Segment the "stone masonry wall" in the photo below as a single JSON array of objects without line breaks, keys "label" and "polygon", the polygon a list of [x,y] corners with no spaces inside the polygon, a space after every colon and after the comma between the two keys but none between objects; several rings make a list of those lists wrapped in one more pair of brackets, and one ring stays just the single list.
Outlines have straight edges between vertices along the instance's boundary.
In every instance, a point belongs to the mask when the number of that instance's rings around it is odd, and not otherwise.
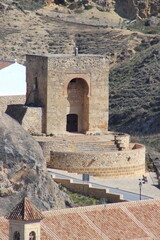
[{"label": "stone masonry wall", "polygon": [[42,132],[42,118],[43,108],[39,107],[28,107],[24,105],[16,104],[14,105],[8,105],[6,112],[6,113],[21,124],[24,129],[30,133],[34,133],[41,134]]},{"label": "stone masonry wall", "polygon": [[34,133],[41,134],[42,132],[42,116],[43,108],[39,107],[27,107],[26,113],[23,119],[22,123],[22,127],[27,131],[30,133]]},{"label": "stone masonry wall", "polygon": [[120,134],[116,134],[115,137],[115,141],[117,145],[118,148],[122,150],[128,150],[130,146],[130,136],[128,134],[124,134],[118,133]]},{"label": "stone masonry wall", "polygon": [[[43,151],[43,154],[47,162],[51,161],[50,160],[50,153],[51,151],[58,152],[76,152],[77,150],[77,145],[82,142],[78,142],[78,139],[77,139],[74,141],[69,141],[62,137],[38,137],[34,136],[34,137],[40,145]],[[102,149],[103,147],[104,141],[101,142],[97,136],[97,143],[98,145],[102,143]],[[114,135],[113,138],[111,135],[111,141],[115,140],[114,139]],[[84,135],[86,139],[88,139],[86,135]],[[106,142],[108,140],[107,138]],[[95,142],[95,139],[94,140]],[[87,143],[86,144],[87,146]]]},{"label": "stone masonry wall", "polygon": [[[46,160],[46,162],[50,162],[50,152],[52,151],[56,151],[58,150],[60,152],[74,152],[75,148],[75,144],[74,144],[70,142],[70,143],[67,141],[59,141],[55,139],[51,141],[51,140],[48,136],[47,138],[43,137],[45,139],[41,140],[40,140],[36,137],[34,138],[37,140],[41,147],[43,151],[43,154]],[[46,142],[45,140],[46,138]],[[48,142],[47,140],[48,138]]]},{"label": "stone masonry wall", "polygon": [[145,147],[141,145],[138,145],[138,148],[132,150],[132,149],[124,151],[106,152],[87,153],[57,152],[51,152],[51,159],[48,165],[50,168],[54,168],[66,170],[70,172],[85,173],[90,174],[94,176],[105,177],[120,177],[139,176],[145,174]]},{"label": "stone masonry wall", "polygon": [[104,189],[92,187],[92,185],[91,184],[83,183],[76,183],[72,181],[74,180],[67,179],[63,179],[53,178],[55,182],[56,182],[67,188],[68,190],[73,192],[78,193],[92,197],[97,198],[95,199],[100,199],[104,198],[106,201],[107,202],[113,203],[117,202],[126,201],[123,198],[123,196],[118,194],[115,194],[107,192],[107,189]]},{"label": "stone masonry wall", "polygon": [[41,56],[31,55],[27,55],[26,58],[26,77],[27,85],[26,104],[28,105],[39,106],[43,106],[43,108],[46,104],[46,99],[47,79],[47,57]]},{"label": "stone masonry wall", "polygon": [[47,57],[41,56],[27,55],[26,58],[26,74],[27,88],[26,101],[26,105],[30,106],[39,107],[43,107],[42,122],[42,132],[46,132],[46,112],[47,98],[46,100],[47,94],[46,95],[47,87],[47,70],[48,64]]},{"label": "stone masonry wall", "polygon": [[[56,132],[63,133],[66,131],[66,125],[67,99],[67,87],[70,81],[75,78],[80,78],[84,79],[87,83],[89,87],[89,129],[90,132],[105,132],[108,128],[108,74],[109,70],[108,61],[105,57],[101,56],[80,55],[76,56],[61,56],[50,57],[48,60],[48,74],[47,97],[47,132],[58,133]],[[57,121],[58,118],[61,121]]]},{"label": "stone masonry wall", "polygon": [[0,96],[0,110],[3,112],[5,112],[7,108],[7,105],[14,104],[23,104],[25,103],[25,99],[26,99],[25,95],[13,95],[11,96]]},{"label": "stone masonry wall", "polygon": [[[26,62],[26,73],[27,89],[26,104],[29,106],[40,106],[44,108],[43,115],[43,120],[42,124],[44,133],[49,134],[62,134],[66,133],[67,114],[77,114],[78,116],[79,128],[79,132],[106,132],[108,129],[108,86],[109,64],[107,57],[96,55],[57,55],[45,56],[27,55]],[[86,112],[86,106],[84,108],[83,104],[79,104],[76,109],[82,107],[83,109],[77,113],[72,109],[68,100],[68,95],[67,91],[68,85],[72,79],[82,79],[88,86],[88,95],[86,96],[87,102],[86,104],[89,111]],[[79,127],[84,126],[86,127]]]}]

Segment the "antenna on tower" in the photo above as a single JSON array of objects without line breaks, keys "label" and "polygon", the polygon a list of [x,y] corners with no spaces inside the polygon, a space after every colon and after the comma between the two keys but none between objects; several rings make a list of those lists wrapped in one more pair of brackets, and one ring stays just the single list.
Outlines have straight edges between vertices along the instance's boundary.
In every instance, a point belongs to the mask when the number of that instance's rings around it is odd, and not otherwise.
[{"label": "antenna on tower", "polygon": [[78,47],[76,47],[75,50],[75,56],[79,55],[78,54]]}]

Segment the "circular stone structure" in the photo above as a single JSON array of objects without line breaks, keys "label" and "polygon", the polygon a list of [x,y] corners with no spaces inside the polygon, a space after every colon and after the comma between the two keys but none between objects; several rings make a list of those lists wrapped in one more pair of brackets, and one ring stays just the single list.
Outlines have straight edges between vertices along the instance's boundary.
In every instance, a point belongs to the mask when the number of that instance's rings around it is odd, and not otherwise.
[{"label": "circular stone structure", "polygon": [[[32,134],[41,136],[36,138],[42,148],[48,167],[66,170],[70,172],[87,173],[94,176],[116,178],[114,177],[142,176],[145,172],[145,147],[139,144],[131,144],[129,140],[129,135],[108,132],[109,108],[109,60],[107,56],[99,55],[85,55],[76,53],[76,54],[42,56],[36,55],[27,55],[26,60],[26,78],[27,86],[26,103],[22,106],[17,106],[13,105],[7,108],[7,113],[18,121],[26,130]],[[53,135],[55,137],[44,137]]]},{"label": "circular stone structure", "polygon": [[99,135],[94,135],[72,134],[68,136],[44,137],[36,137],[36,139],[42,147],[44,155],[46,159],[48,167],[58,169],[65,170],[69,172],[83,173],[87,173],[94,176],[106,178],[131,177],[140,176],[145,173],[145,148],[143,145],[129,142],[129,135],[125,134],[118,134],[110,132],[111,133]]}]

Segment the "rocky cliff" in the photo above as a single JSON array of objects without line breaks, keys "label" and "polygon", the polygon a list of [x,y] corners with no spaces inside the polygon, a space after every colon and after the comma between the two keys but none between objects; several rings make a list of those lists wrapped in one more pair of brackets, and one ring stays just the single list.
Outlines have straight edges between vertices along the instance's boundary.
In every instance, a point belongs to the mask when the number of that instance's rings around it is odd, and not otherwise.
[{"label": "rocky cliff", "polygon": [[[104,11],[109,12],[113,10],[117,12],[120,16],[124,18],[131,19],[131,20],[136,18],[140,19],[144,19],[147,18],[152,15],[157,15],[160,11],[160,1],[158,0],[19,0],[15,1],[7,0],[2,0],[2,2],[8,4],[8,3],[16,6],[21,9],[23,8],[26,9],[36,9],[44,6],[53,4],[66,6],[66,8],[68,8],[72,10],[77,9],[86,10],[90,9],[94,7],[101,11]],[[0,3],[0,8],[4,9],[4,5]]]},{"label": "rocky cliff", "polygon": [[134,18],[143,19],[147,18],[151,15],[157,15],[160,10],[160,1],[158,0],[116,0],[115,3],[115,9],[118,14],[122,17],[130,19],[136,19]]},{"label": "rocky cliff", "polygon": [[52,208],[65,208],[65,203],[70,201],[66,194],[59,190],[58,186],[49,176],[46,171],[46,166],[45,161],[43,157],[42,151],[39,145],[19,124],[4,113],[0,112],[0,215],[6,215],[10,210],[22,197],[27,196],[39,209],[46,210]]},{"label": "rocky cliff", "polygon": [[86,9],[92,7],[97,7],[97,9],[105,11],[109,11],[113,8],[121,17],[129,19],[133,19],[137,18],[142,19],[149,17],[151,15],[157,15],[160,10],[160,1],[158,0],[77,0],[46,0],[44,4],[49,4],[53,3],[66,5],[70,8],[84,7]]}]

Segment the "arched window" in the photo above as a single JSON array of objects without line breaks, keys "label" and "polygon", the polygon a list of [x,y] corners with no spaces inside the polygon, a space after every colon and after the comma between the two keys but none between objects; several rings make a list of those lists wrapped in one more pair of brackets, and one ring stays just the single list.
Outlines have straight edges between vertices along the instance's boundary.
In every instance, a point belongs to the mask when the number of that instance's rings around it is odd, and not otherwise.
[{"label": "arched window", "polygon": [[36,240],[36,235],[34,231],[33,231],[29,233],[29,240]]},{"label": "arched window", "polygon": [[20,233],[17,231],[15,231],[13,236],[13,240],[20,240]]}]

